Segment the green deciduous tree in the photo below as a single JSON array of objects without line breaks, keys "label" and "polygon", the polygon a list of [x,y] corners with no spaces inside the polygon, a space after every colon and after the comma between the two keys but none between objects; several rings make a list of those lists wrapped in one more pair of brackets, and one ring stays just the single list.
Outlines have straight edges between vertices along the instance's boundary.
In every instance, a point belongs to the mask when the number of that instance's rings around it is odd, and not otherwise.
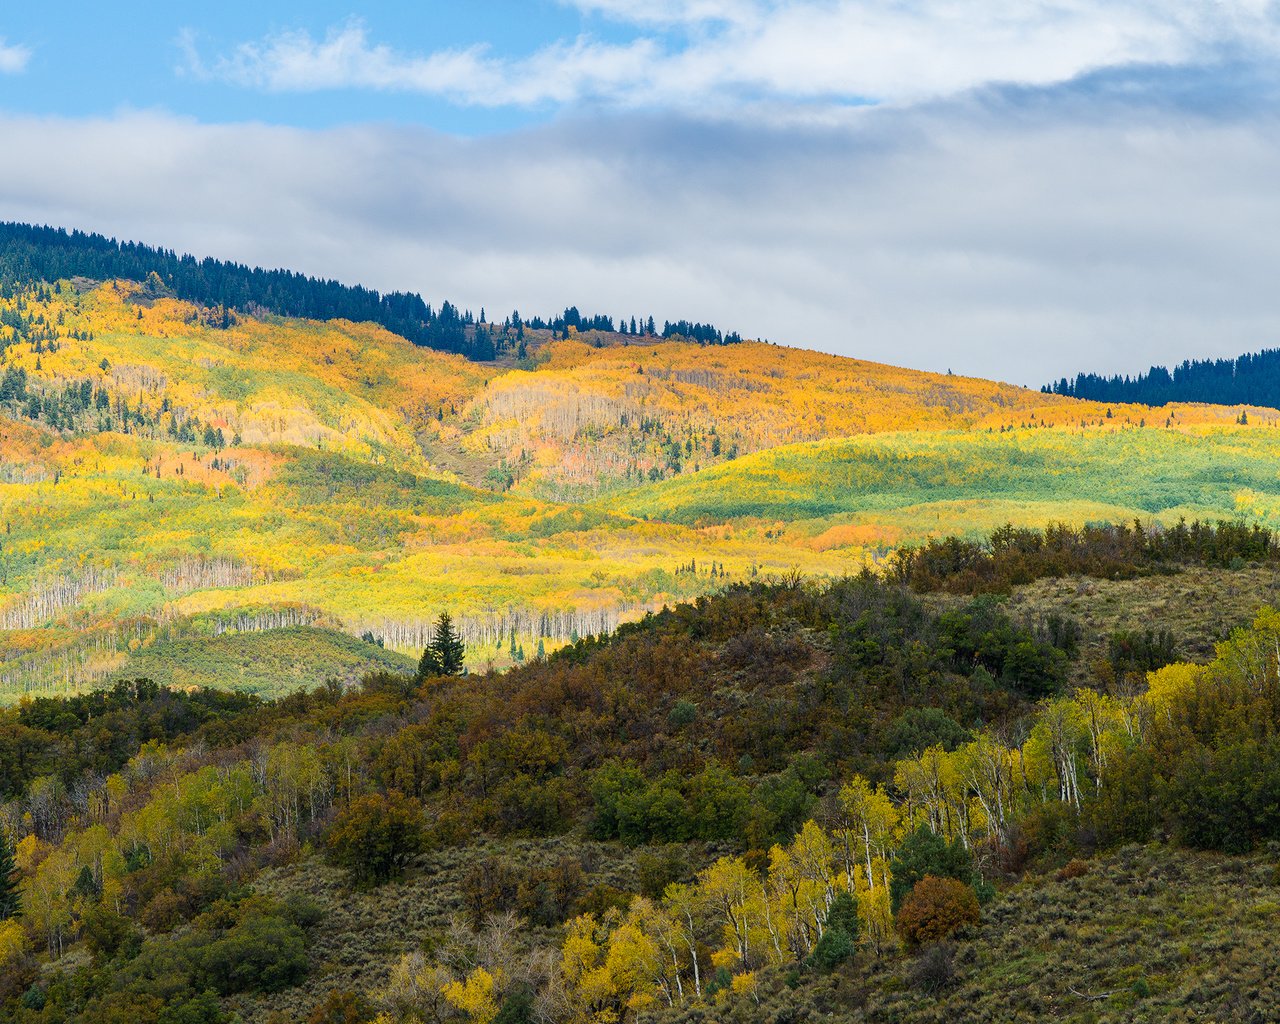
[{"label": "green deciduous tree", "polygon": [[409,861],[424,849],[426,840],[422,807],[415,799],[393,792],[386,796],[375,794],[359,798],[338,819],[329,835],[328,843],[335,862],[350,869],[358,883],[376,885],[398,876]]}]

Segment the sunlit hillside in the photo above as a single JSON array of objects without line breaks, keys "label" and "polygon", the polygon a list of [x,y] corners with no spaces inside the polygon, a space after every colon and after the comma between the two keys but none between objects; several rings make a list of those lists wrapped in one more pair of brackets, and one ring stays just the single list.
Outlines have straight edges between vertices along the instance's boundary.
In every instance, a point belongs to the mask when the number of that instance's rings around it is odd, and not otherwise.
[{"label": "sunlit hillside", "polygon": [[772,449],[699,474],[620,494],[610,499],[612,506],[648,518],[702,525],[727,522],[788,524],[788,532],[813,531],[819,547],[840,538],[877,538],[889,545],[930,535],[980,535],[1005,522],[1023,523],[1195,519],[1244,517],[1274,526],[1280,523],[1280,433],[1274,426],[1233,425],[1184,427],[1103,427],[884,433]]},{"label": "sunlit hillside", "polygon": [[327,626],[410,655],[422,647],[439,611],[457,616],[475,665],[508,665],[671,601],[768,574],[841,575],[879,561],[892,546],[946,533],[980,534],[1003,522],[1247,515],[1273,523],[1278,515],[1275,411],[1206,406],[1108,407],[987,381],[923,373],[756,343],[716,347],[590,333],[567,340],[529,331],[528,357],[518,364],[478,363],[419,347],[372,325],[259,318],[175,301],[157,284],[76,282],[30,288],[0,301],[0,697],[89,685],[144,667],[153,648],[284,627]]},{"label": "sunlit hillside", "polygon": [[[270,318],[263,320],[199,308],[127,281],[78,290],[72,287],[38,290],[4,304],[13,316],[28,318],[27,336],[45,333],[57,336],[5,349],[5,367],[24,370],[33,390],[88,384],[104,396],[79,422],[64,417],[63,428],[115,429],[161,440],[188,423],[222,430],[226,442],[238,436],[245,445],[288,444],[342,450],[360,457],[422,469],[427,467],[414,434],[418,428],[438,429],[438,417],[470,397],[495,371],[457,356],[420,349],[376,326]],[[16,337],[12,325],[4,333]]]},{"label": "sunlit hillside", "polygon": [[465,438],[469,451],[505,460],[522,489],[558,498],[579,498],[608,487],[667,479],[733,460],[740,455],[799,442],[886,432],[1112,424],[1234,422],[1239,409],[1185,405],[1155,412],[1145,407],[1082,402],[989,380],[923,372],[762,343],[709,347],[683,343],[606,345],[561,340],[542,350],[535,370],[511,372],[491,382],[475,402],[471,414],[482,424]]}]

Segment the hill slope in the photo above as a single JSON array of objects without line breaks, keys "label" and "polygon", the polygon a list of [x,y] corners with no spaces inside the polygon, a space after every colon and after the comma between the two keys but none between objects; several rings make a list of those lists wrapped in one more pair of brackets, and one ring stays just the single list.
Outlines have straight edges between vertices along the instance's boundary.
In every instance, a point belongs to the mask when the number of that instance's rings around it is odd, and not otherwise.
[{"label": "hill slope", "polygon": [[126,650],[169,636],[311,624],[375,635],[396,651],[420,650],[440,609],[451,608],[472,648],[471,663],[505,665],[674,600],[765,574],[841,575],[880,557],[893,545],[943,533],[986,531],[997,523],[1187,515],[1273,517],[1274,411],[1203,406],[1108,407],[989,382],[911,371],[769,345],[657,343],[591,330],[562,339],[529,328],[525,361],[478,363],[416,346],[376,325],[219,315],[146,284],[76,280],[20,286],[0,307],[0,700],[53,687],[65,691],[109,677]]}]

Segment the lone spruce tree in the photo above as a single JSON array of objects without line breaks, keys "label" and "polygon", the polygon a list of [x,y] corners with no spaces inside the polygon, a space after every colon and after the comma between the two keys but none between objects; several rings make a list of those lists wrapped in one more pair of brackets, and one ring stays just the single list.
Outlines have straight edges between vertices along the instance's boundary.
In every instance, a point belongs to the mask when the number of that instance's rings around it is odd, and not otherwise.
[{"label": "lone spruce tree", "polygon": [[463,672],[465,647],[462,638],[455,632],[450,614],[444,610],[437,621],[434,636],[429,648],[434,655],[440,675],[450,676],[459,675]]},{"label": "lone spruce tree", "polygon": [[0,828],[0,921],[19,916],[20,905],[17,881],[17,871],[14,856],[14,851],[4,831]]},{"label": "lone spruce tree", "polygon": [[440,615],[436,623],[433,637],[424,650],[418,665],[415,681],[419,686],[428,679],[443,676],[454,676],[462,674],[464,666],[465,645],[453,626],[452,619],[448,612],[444,611]]}]

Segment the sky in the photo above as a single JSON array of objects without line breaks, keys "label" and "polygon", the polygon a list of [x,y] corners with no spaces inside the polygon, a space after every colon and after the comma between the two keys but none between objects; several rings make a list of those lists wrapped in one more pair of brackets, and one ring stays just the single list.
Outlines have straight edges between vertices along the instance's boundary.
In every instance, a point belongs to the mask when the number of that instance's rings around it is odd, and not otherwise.
[{"label": "sky", "polygon": [[1280,3],[1275,0],[885,0],[583,0],[253,3],[227,0],[215,5],[64,3],[55,19],[37,5],[0,5],[0,219],[45,222],[263,266],[278,266],[498,313],[548,314],[572,304],[591,312],[704,321],[783,344],[1033,385],[1081,371],[1136,372],[1150,365],[1280,346]]}]

